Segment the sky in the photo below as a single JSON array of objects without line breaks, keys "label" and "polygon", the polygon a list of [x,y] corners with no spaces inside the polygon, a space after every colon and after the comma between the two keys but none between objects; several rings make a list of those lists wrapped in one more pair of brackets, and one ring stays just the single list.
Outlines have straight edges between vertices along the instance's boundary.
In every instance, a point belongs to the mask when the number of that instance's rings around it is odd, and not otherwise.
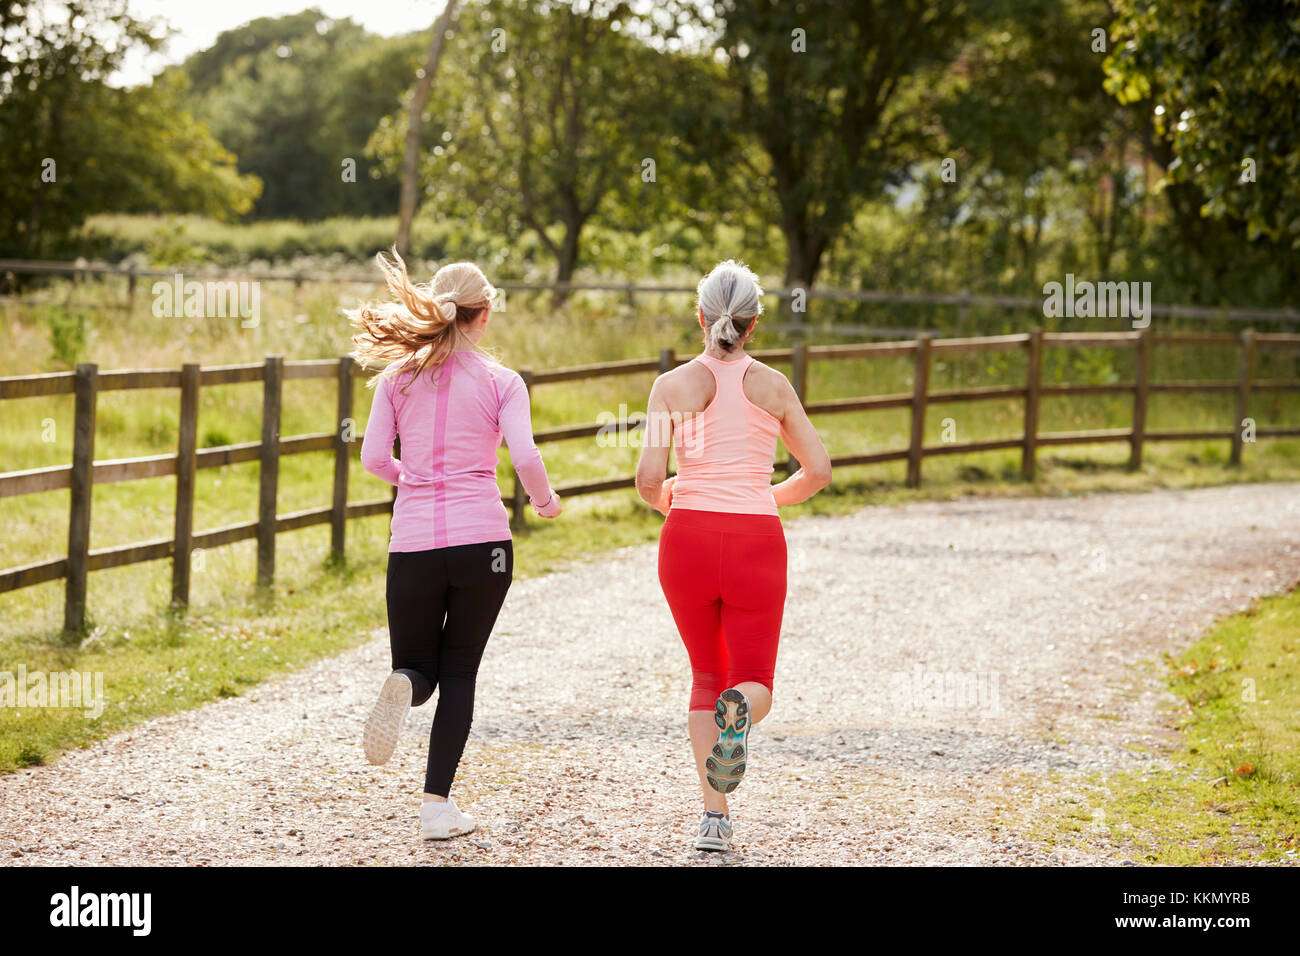
[{"label": "sky", "polygon": [[444,0],[289,0],[129,0],[128,7],[133,15],[140,19],[162,18],[176,30],[163,53],[146,56],[137,53],[129,57],[125,65],[111,80],[115,85],[126,86],[146,82],[165,66],[182,61],[191,53],[209,46],[220,33],[261,17],[275,17],[317,7],[329,18],[350,18],[375,34],[390,35],[430,28],[445,5]]}]

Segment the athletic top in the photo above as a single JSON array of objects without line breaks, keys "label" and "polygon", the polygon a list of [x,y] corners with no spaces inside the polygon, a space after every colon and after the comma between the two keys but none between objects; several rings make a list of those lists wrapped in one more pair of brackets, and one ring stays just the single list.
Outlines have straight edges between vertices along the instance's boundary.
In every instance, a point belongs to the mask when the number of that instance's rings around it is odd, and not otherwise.
[{"label": "athletic top", "polygon": [[755,404],[744,394],[744,376],[755,360],[748,356],[730,362],[702,355],[693,359],[711,371],[717,384],[713,400],[703,412],[686,416],[682,424],[673,430],[678,469],[670,509],[769,515],[778,515],[771,480],[781,421]]},{"label": "athletic top", "polygon": [[[409,552],[510,539],[509,519],[496,481],[497,451],[504,436],[515,468],[533,504],[548,518],[557,510],[542,457],[533,440],[528,392],[519,374],[474,351],[459,350],[430,376],[427,372],[414,381],[412,369],[386,378],[378,384],[362,446],[362,465],[369,472],[396,486],[389,552]],[[394,435],[401,438],[401,461],[392,457]]]}]

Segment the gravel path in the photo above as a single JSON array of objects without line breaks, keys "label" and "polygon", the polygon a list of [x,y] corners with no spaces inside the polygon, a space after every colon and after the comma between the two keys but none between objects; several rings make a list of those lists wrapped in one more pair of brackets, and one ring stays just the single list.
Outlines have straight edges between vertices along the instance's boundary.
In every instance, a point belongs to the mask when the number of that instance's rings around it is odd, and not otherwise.
[{"label": "gravel path", "polygon": [[738,849],[724,858],[689,848],[699,806],[683,723],[689,680],[686,658],[657,585],[653,545],[626,549],[554,575],[516,582],[482,666],[476,720],[454,793],[481,825],[472,837],[427,845],[416,838],[415,817],[432,706],[414,710],[394,761],[380,769],[363,762],[360,728],[388,664],[383,630],[363,646],[230,699],[147,723],[43,767],[0,777],[0,862],[28,864],[480,864],[834,863],[995,864],[1117,862],[1115,850],[1055,851],[1025,836],[1035,808],[1077,774],[1133,768],[1155,760],[1162,736],[1159,654],[1183,647],[1219,615],[1300,579],[1300,485],[1274,484],[1067,499],[996,499],[912,504],[790,523],[792,578],[772,716],[752,736],[751,774],[732,802]]}]

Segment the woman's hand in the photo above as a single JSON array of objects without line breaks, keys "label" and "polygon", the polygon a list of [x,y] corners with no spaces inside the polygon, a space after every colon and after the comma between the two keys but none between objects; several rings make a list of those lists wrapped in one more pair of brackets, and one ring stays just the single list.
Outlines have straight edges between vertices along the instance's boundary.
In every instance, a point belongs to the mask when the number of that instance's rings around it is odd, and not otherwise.
[{"label": "woman's hand", "polygon": [[655,504],[655,508],[662,514],[667,516],[671,508],[674,487],[677,476],[674,475],[663,482],[658,500]]},{"label": "woman's hand", "polygon": [[563,512],[563,504],[559,495],[552,490],[550,500],[542,505],[534,504],[535,510],[540,517],[551,519],[558,517]]}]

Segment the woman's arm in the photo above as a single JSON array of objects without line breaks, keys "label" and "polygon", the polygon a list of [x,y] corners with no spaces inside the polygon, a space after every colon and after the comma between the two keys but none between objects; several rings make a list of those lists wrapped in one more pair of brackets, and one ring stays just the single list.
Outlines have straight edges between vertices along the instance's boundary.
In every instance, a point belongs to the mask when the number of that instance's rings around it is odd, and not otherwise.
[{"label": "woman's arm", "polygon": [[666,516],[671,507],[672,491],[675,478],[666,479],[669,456],[672,445],[672,423],[669,409],[663,397],[662,377],[654,381],[648,402],[647,418],[636,476],[636,487],[641,498]]},{"label": "woman's arm", "polygon": [[498,424],[507,445],[512,463],[537,513],[544,518],[555,518],[562,512],[562,503],[551,487],[542,456],[534,441],[528,392],[518,375],[511,375],[499,410]]},{"label": "woman's arm", "polygon": [[832,476],[831,461],[822,441],[807,415],[793,387],[785,380],[784,396],[785,406],[780,434],[787,448],[801,464],[800,470],[773,488],[775,501],[778,506],[800,503],[808,499],[830,483]]},{"label": "woman's arm", "polygon": [[396,435],[396,425],[391,393],[391,379],[386,378],[377,383],[362,446],[361,461],[366,471],[393,485],[399,485],[401,473],[401,461],[392,457],[393,442]]}]

